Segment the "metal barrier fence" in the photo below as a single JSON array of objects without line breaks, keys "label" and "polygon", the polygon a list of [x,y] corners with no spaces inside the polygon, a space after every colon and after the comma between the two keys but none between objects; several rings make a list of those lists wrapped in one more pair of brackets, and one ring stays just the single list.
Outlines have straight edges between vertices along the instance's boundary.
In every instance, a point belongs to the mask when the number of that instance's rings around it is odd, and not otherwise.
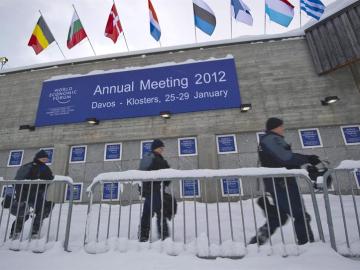
[{"label": "metal barrier fence", "polygon": [[[338,168],[330,170],[324,175],[324,179],[332,178],[332,184],[329,188],[325,183],[323,186],[323,191],[327,222],[328,226],[330,241],[332,248],[339,253],[345,256],[354,257],[360,257],[360,227],[358,207],[360,206],[360,179],[358,171],[360,167],[358,162],[356,165],[353,161],[353,164],[342,166],[341,163]],[[333,211],[340,208],[341,211]]]},{"label": "metal barrier fence", "polygon": [[[55,176],[55,180],[0,180],[0,187],[2,192],[0,197],[3,197],[0,207],[0,246],[8,248],[15,251],[24,250],[31,250],[37,253],[44,252],[49,244],[54,241],[63,241],[64,250],[68,251],[73,202],[72,198],[73,196],[72,179],[64,176]],[[66,186],[69,187],[66,194]]]},{"label": "metal barrier fence", "polygon": [[[170,237],[165,242],[167,253],[173,255],[182,250],[193,250],[197,256],[208,258],[220,256],[225,257],[242,257],[248,252],[250,236],[256,236],[255,246],[259,247],[262,243],[264,233],[270,235],[274,228],[270,222],[279,224],[279,233],[271,235],[265,245],[271,254],[274,249],[279,249],[282,256],[299,254],[299,244],[313,241],[312,231],[310,227],[309,217],[313,215],[317,229],[314,234],[315,240],[325,241],[316,197],[312,183],[305,170],[295,170],[256,168],[244,168],[246,169],[212,170],[192,170],[180,171],[171,169],[151,172],[133,171],[99,174],[88,188],[90,199],[88,211],[84,241],[85,250],[90,253],[103,252],[109,248],[108,241],[117,240],[117,248],[124,251],[138,241],[144,204],[144,199],[139,195],[137,186],[142,186],[146,181],[151,183],[151,198],[154,193],[154,183],[160,182],[163,187],[163,181],[170,181],[171,185],[166,190],[171,196],[171,209],[174,213],[175,203],[174,197],[178,201],[177,214],[170,220]],[[150,228],[148,241],[145,245],[150,247],[162,245],[163,241],[155,241],[164,237],[164,225],[162,221],[164,216],[164,200],[161,200],[162,204],[160,212],[160,229],[157,237],[152,220],[152,215],[150,215]],[[269,186],[272,191],[273,204],[269,207],[265,207],[263,213],[255,203],[255,199],[259,205],[268,203]],[[301,195],[296,197],[296,182],[306,187],[307,193],[305,201]],[[302,223],[305,227],[306,239],[299,239],[298,234]],[[257,189],[258,180],[265,178],[268,184],[266,190],[263,184]],[[156,208],[154,200],[150,200],[150,214]],[[233,187],[238,179],[239,192],[232,192]],[[263,231],[259,230],[260,221],[264,222]],[[285,224],[288,217],[291,221]],[[209,200],[210,196],[216,200]],[[140,248],[142,243],[137,244]]]}]

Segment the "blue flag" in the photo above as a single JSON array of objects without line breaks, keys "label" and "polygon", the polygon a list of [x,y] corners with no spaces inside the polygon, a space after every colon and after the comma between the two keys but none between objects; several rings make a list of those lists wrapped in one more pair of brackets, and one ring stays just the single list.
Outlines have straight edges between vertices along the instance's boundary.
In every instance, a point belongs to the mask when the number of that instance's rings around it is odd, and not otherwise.
[{"label": "blue flag", "polygon": [[305,11],[307,14],[307,15],[312,17],[316,19],[316,20],[320,20],[320,18],[324,12],[325,8],[325,5],[319,0],[301,0],[301,10]]}]

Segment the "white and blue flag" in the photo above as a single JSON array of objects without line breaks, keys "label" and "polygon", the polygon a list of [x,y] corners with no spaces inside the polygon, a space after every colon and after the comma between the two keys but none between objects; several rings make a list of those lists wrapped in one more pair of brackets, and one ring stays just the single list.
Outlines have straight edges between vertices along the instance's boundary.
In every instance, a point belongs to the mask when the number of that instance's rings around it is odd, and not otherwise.
[{"label": "white and blue flag", "polygon": [[235,20],[239,21],[248,25],[253,25],[253,19],[248,6],[241,0],[231,0],[231,6],[232,14]]},{"label": "white and blue flag", "polygon": [[320,18],[323,14],[325,10],[325,5],[319,0],[301,0],[301,10],[305,11],[307,14],[307,15],[312,17],[316,19],[316,20],[320,20]]}]

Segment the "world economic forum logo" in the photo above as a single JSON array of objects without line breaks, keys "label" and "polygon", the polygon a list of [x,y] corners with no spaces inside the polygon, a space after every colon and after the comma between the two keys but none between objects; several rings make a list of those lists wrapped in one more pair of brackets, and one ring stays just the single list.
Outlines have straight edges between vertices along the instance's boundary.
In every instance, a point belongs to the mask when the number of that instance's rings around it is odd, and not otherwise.
[{"label": "world economic forum logo", "polygon": [[61,87],[63,88],[58,88],[54,89],[50,94],[49,92],[49,98],[53,100],[51,101],[56,101],[60,104],[66,104],[70,102],[73,96],[74,96],[77,94],[77,90],[72,88],[73,87]]}]

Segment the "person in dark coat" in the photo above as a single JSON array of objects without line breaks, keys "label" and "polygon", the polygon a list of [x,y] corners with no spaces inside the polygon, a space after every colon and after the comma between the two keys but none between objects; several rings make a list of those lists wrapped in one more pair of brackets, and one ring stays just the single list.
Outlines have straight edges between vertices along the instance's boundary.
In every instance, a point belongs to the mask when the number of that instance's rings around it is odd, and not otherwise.
[{"label": "person in dark coat", "polygon": [[[143,182],[142,191],[142,196],[145,198],[141,220],[139,242],[147,242],[149,238],[150,224],[153,214],[156,213],[157,219],[157,228],[160,238],[163,240],[169,236],[168,226],[165,217],[161,220],[162,197],[161,194],[161,181],[152,181],[150,182]],[[165,145],[161,140],[156,139],[152,142],[151,149],[151,153],[146,153],[140,163],[140,170],[146,170],[150,171],[170,168],[168,162],[163,158],[162,154],[163,154]],[[167,186],[171,183],[168,181],[163,181],[163,186]],[[161,233],[161,223],[163,227]],[[151,209],[151,200],[152,202],[152,212]]]},{"label": "person in dark coat", "polygon": [[[33,208],[35,216],[32,228],[32,235],[37,235],[41,224],[42,220],[49,216],[53,206],[53,202],[46,201],[46,184],[31,185],[29,184],[23,185],[17,184],[15,187],[15,198],[11,210],[11,214],[18,215],[16,220],[12,224],[10,236],[12,238],[18,237],[22,229],[23,224],[29,217],[29,207]],[[49,159],[48,155],[44,150],[40,150],[35,156],[32,162],[25,164],[19,168],[15,177],[15,180],[53,180],[54,178],[52,171],[46,164]]]},{"label": "person in dark coat", "polygon": [[[290,200],[292,213],[294,220],[294,225],[298,244],[303,244],[314,241],[313,234],[310,225],[310,216],[304,208],[305,215],[305,219],[302,209],[301,197],[298,186],[294,177],[288,177],[286,178],[278,177],[274,179],[275,191],[272,178],[264,178],[263,180],[265,191],[271,195],[274,204],[270,204],[269,200],[264,201],[260,197],[259,202],[260,207],[267,210],[269,227],[266,223],[258,229],[257,235],[250,240],[250,244],[258,243],[260,245],[264,244],[269,237],[269,230],[272,235],[278,227],[286,223],[291,213],[287,196],[286,185],[288,189]],[[266,134],[260,140],[258,153],[260,161],[262,167],[277,168],[284,167],[288,169],[300,169],[302,165],[309,163],[313,165],[320,163],[319,157],[315,155],[305,155],[292,152],[291,147],[284,139],[284,125],[281,119],[272,117],[268,119],[266,123]],[[278,205],[280,214],[280,222],[278,217],[276,204]]]}]

